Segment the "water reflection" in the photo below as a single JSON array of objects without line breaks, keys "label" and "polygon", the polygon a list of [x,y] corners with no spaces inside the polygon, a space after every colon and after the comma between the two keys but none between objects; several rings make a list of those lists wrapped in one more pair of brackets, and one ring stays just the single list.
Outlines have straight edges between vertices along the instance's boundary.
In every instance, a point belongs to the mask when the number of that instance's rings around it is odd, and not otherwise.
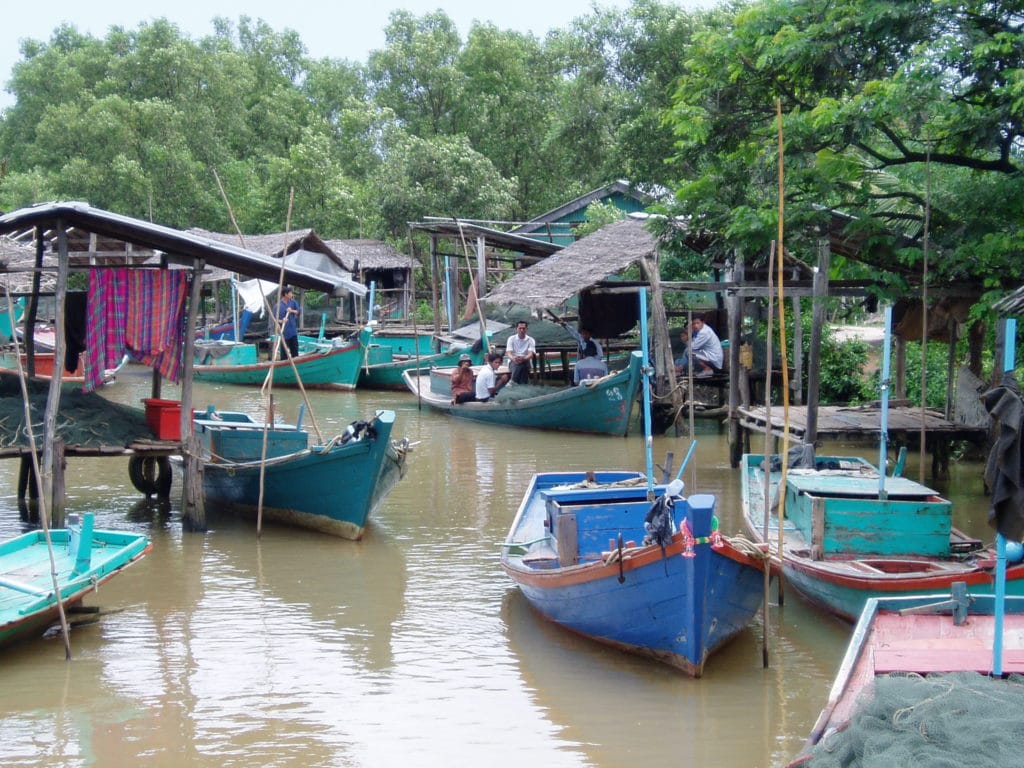
[{"label": "water reflection", "polygon": [[[182,532],[178,477],[169,503],[143,500],[130,486],[125,458],[68,460],[69,512],[95,511],[98,526],[146,532],[154,540],[153,552],[87,601],[108,611],[99,624],[80,628],[72,634],[74,661],[65,664],[60,641],[33,641],[0,654],[0,762],[5,766],[145,765],[150,766],[460,766],[583,766],[668,765],[779,766],[796,753],[823,704],[850,627],[820,615],[792,596],[769,612],[768,669],[762,668],[762,626],[758,622],[715,656],[701,680],[690,680],[665,667],[574,636],[536,617],[499,568],[500,546],[529,479],[535,471],[645,467],[644,440],[509,430],[455,421],[421,409],[404,393],[309,393],[316,423],[328,438],[379,407],[397,410],[396,433],[415,443],[407,475],[388,496],[361,542],[347,542],[269,525],[258,538],[253,523],[210,512],[207,533]],[[688,490],[717,494],[722,531],[730,536],[741,529],[739,481],[718,426],[703,427],[684,477]],[[980,465],[956,464],[948,488],[960,528],[988,540],[987,503],[980,490]],[[197,387],[196,405],[259,412],[266,404],[260,394],[222,384]],[[0,462],[0,536],[7,539],[27,527],[14,497],[18,462]],[[148,394],[149,376],[129,372],[107,394],[135,406]],[[689,437],[659,436],[652,443],[657,463],[672,450],[676,469],[690,445]],[[274,397],[278,414],[292,421],[305,400],[299,391],[280,391]],[[837,452],[873,455],[871,446],[840,446]]]}]

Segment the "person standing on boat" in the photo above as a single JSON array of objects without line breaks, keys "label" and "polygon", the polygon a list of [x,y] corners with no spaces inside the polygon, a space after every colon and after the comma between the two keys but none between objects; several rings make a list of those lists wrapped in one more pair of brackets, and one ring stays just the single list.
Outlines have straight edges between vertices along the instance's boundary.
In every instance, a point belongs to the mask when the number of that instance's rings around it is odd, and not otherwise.
[{"label": "person standing on boat", "polygon": [[279,302],[277,306],[275,316],[280,325],[280,331],[284,347],[280,351],[280,358],[297,357],[299,353],[297,319],[299,312],[298,304],[289,285],[282,288]]},{"label": "person standing on boat", "polygon": [[477,376],[475,388],[475,400],[485,402],[494,397],[509,381],[509,374],[503,374],[498,378],[496,372],[501,365],[504,356],[497,352],[487,354],[486,364]]},{"label": "person standing on boat", "polygon": [[[710,326],[706,325],[702,315],[694,315],[692,321],[692,335],[685,329],[681,332],[680,337],[685,344],[689,338],[689,348],[694,360],[694,376],[698,378],[708,377],[721,370],[723,363],[723,349],[718,336]],[[681,357],[675,361],[677,374],[686,374],[689,368],[688,352],[684,350]]]},{"label": "person standing on boat", "polygon": [[592,378],[599,378],[608,374],[608,369],[603,357],[603,350],[599,342],[593,338],[589,329],[581,326],[578,330],[571,327],[563,320],[558,320],[559,324],[576,340],[578,346],[577,359],[574,369],[574,384],[578,385],[581,381]]},{"label": "person standing on boat", "polygon": [[516,384],[528,384],[532,361],[536,355],[536,344],[534,338],[527,334],[528,322],[521,320],[516,323],[516,334],[510,337],[506,343],[506,352],[509,357],[509,374],[512,382]]},{"label": "person standing on boat", "polygon": [[452,404],[459,404],[475,400],[474,374],[471,367],[472,363],[470,355],[462,354],[459,360],[457,370],[451,375],[451,382]]}]

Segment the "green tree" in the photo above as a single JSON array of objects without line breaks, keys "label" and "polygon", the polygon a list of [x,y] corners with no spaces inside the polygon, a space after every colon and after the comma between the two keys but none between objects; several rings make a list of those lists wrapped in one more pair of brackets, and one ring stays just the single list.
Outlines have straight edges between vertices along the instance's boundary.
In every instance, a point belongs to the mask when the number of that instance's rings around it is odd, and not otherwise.
[{"label": "green tree", "polygon": [[1024,262],[1018,222],[1024,212],[1024,192],[1018,183],[1024,111],[1019,89],[1024,71],[1024,37],[1019,10],[1012,4],[939,0],[925,4],[908,0],[852,0],[824,4],[813,0],[766,0],[713,15],[692,50],[671,116],[679,143],[675,161],[680,207],[752,254],[765,249],[777,230],[778,154],[776,148],[776,100],[783,114],[787,247],[798,252],[810,248],[827,206],[855,216],[847,232],[864,244],[860,255],[878,268],[906,276],[919,275],[926,204],[930,210],[930,246],[942,256],[931,261],[934,281],[980,288],[1020,284]]}]

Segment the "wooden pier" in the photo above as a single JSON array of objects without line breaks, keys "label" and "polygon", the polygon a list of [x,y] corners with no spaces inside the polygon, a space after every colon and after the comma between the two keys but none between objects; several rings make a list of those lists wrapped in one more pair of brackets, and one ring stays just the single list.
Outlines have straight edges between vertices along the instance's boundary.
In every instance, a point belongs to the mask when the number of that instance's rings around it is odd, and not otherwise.
[{"label": "wooden pier", "polygon": [[[983,445],[988,435],[988,427],[974,426],[949,420],[940,411],[915,407],[889,405],[887,416],[888,443],[895,448],[919,446],[922,430],[925,435],[926,448],[932,453],[932,476],[938,478],[947,477],[951,443],[958,441],[968,441],[977,445]],[[818,406],[817,411],[817,438],[845,441],[878,441],[881,425],[881,408],[877,405],[858,406]],[[785,414],[782,406],[773,406],[769,418],[764,406],[749,406],[738,409],[744,452],[750,452],[750,432],[763,433],[769,431],[777,439],[785,435]],[[807,406],[790,406],[788,415],[790,440],[794,444],[802,442],[807,429],[808,411]]]}]

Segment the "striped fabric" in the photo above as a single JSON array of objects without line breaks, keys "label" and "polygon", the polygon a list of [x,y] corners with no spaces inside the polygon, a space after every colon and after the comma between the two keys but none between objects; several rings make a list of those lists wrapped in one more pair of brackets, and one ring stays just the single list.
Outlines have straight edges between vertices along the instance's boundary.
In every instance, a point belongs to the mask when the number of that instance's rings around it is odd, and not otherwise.
[{"label": "striped fabric", "polygon": [[90,272],[87,338],[86,391],[94,389],[102,383],[104,370],[115,367],[126,352],[135,360],[154,368],[170,381],[180,382],[184,333],[184,311],[188,286],[188,274],[183,270],[152,270],[98,269]]}]

